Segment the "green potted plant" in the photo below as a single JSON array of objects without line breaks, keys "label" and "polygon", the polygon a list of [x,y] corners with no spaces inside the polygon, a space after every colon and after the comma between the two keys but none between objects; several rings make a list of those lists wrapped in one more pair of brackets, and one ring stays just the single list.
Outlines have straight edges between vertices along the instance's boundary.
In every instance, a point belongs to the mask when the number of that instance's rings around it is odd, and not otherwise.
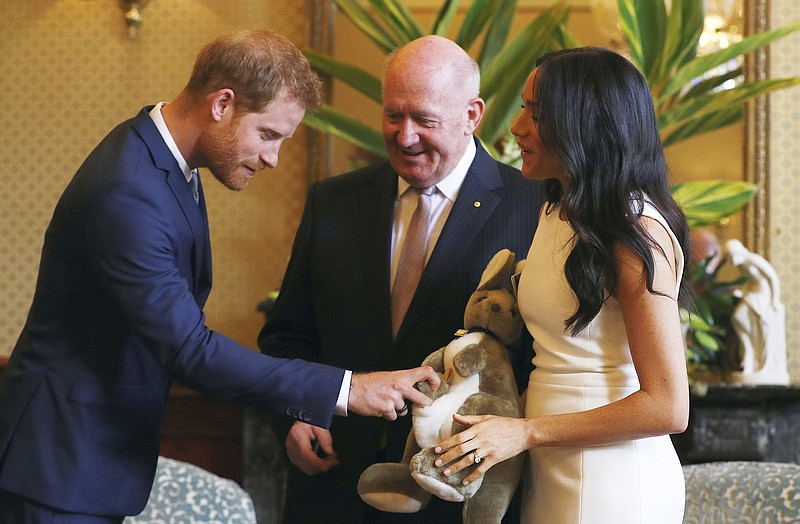
[{"label": "green potted plant", "polygon": [[696,294],[694,298],[694,311],[681,310],[681,318],[685,331],[686,346],[685,350],[688,372],[695,382],[711,382],[721,380],[728,365],[726,358],[726,350],[735,342],[735,334],[732,328],[731,318],[739,300],[734,291],[748,279],[743,274],[732,280],[722,280],[721,271],[727,260],[726,256],[720,260],[713,256],[702,260],[690,267],[689,277],[693,284]]}]

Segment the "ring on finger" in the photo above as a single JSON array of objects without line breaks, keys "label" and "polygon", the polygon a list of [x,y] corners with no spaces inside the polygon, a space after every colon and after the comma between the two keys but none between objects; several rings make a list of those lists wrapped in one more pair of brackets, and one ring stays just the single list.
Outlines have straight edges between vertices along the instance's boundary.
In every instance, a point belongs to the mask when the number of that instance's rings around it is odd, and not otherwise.
[{"label": "ring on finger", "polygon": [[473,462],[476,464],[478,464],[483,460],[481,456],[478,454],[477,450],[474,450],[472,453]]},{"label": "ring on finger", "polygon": [[395,410],[398,415],[405,414],[409,409],[409,401],[405,399],[404,405],[399,409]]}]

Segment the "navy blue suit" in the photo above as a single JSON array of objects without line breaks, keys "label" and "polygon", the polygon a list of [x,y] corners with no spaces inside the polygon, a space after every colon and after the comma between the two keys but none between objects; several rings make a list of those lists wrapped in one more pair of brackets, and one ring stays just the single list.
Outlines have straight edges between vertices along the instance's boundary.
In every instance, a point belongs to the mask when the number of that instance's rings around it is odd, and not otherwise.
[{"label": "navy blue suit", "polygon": [[204,198],[197,204],[182,172],[145,108],[136,117],[117,126],[91,153],[61,196],[45,236],[36,291],[27,322],[13,352],[0,391],[0,488],[68,512],[104,515],[137,515],[146,503],[155,471],[165,404],[172,379],[217,398],[230,399],[328,428],[344,372],[328,366],[268,358],[206,328],[202,310],[211,289],[211,254]]},{"label": "navy blue suit", "polygon": [[[456,330],[462,327],[465,306],[490,258],[503,247],[513,250],[520,259],[526,257],[536,226],[540,201],[539,184],[525,180],[518,170],[495,161],[478,143],[475,157],[423,273],[421,281],[395,341],[392,336],[390,305],[391,234],[398,176],[388,163],[323,180],[311,187],[280,294],[259,339],[260,350],[274,356],[312,360],[359,371],[392,370],[418,366],[427,355],[451,341]],[[410,416],[391,422],[352,415],[335,420],[331,428],[340,465],[326,473],[309,477],[296,468],[290,468],[286,510],[289,522],[360,522],[366,507],[356,493],[356,482],[363,469],[377,461],[400,461],[410,429]],[[517,345],[512,356],[521,383],[527,384],[530,342]],[[272,421],[279,440],[283,443],[292,421]],[[378,455],[386,435],[386,457]]]}]

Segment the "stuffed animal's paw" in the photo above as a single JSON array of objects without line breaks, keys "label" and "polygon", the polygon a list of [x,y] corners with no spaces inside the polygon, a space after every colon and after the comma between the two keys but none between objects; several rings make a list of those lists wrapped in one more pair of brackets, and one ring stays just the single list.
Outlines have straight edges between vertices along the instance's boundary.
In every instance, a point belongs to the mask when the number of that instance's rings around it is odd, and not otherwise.
[{"label": "stuffed animal's paw", "polygon": [[407,463],[383,463],[370,465],[360,476],[357,490],[362,500],[371,506],[383,511],[398,513],[414,513],[425,507],[431,498],[431,494],[426,491],[411,478]]},{"label": "stuffed animal's paw", "polygon": [[453,475],[447,477],[442,474],[444,468],[435,466],[434,461],[439,455],[430,447],[422,450],[411,459],[410,465],[412,478],[427,491],[446,501],[455,502],[461,502],[470,498],[477,492],[482,483],[483,477],[465,487],[462,483],[463,481],[475,468],[469,467]]},{"label": "stuffed animal's paw", "polygon": [[444,395],[449,391],[449,385],[444,379],[443,375],[437,372],[437,375],[439,375],[441,382],[439,388],[435,391],[433,391],[430,385],[427,381],[421,381],[416,383],[414,387],[427,396],[433,400],[435,400]]}]

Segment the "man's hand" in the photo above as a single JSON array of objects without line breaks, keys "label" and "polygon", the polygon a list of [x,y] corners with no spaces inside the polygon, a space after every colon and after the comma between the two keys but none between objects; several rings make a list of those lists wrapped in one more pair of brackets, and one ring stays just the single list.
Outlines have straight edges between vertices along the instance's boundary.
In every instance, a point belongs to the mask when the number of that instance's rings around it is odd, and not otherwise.
[{"label": "man's hand", "polygon": [[[314,475],[325,472],[339,464],[332,446],[332,439],[330,431],[301,422],[295,422],[287,436],[285,445],[287,454],[291,462],[302,471],[308,475]],[[314,445],[318,445],[320,451],[325,455],[322,459],[315,450]]]},{"label": "man's hand", "polygon": [[429,406],[432,402],[430,398],[413,387],[418,381],[426,381],[434,392],[440,386],[440,378],[430,366],[423,366],[413,369],[390,372],[378,372],[361,374],[353,373],[351,381],[351,388],[348,405],[348,410],[365,416],[378,416],[388,420],[394,420],[399,416],[407,414],[410,410],[406,400],[421,406]]}]

